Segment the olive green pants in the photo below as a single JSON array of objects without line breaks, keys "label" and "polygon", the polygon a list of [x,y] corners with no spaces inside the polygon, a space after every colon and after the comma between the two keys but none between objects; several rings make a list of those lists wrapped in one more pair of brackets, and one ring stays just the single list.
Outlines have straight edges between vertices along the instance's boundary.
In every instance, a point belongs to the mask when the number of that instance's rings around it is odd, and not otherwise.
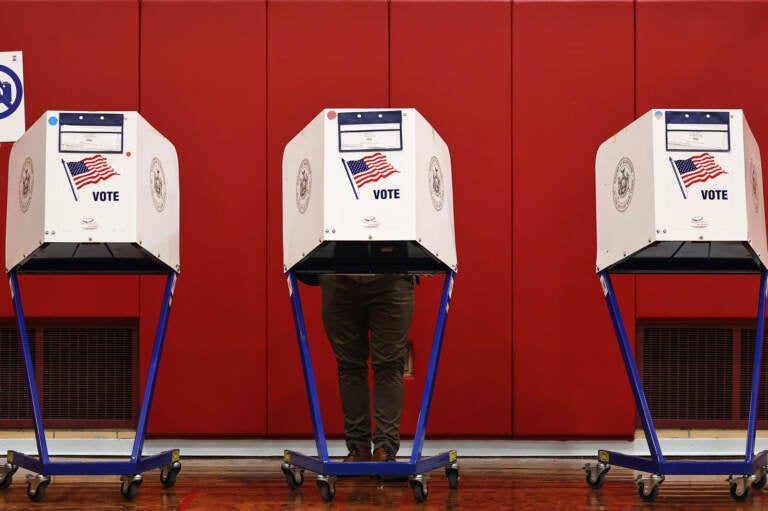
[{"label": "olive green pants", "polygon": [[[396,453],[400,444],[399,432],[404,390],[403,376],[407,342],[414,306],[414,282],[412,277],[400,275],[383,275],[359,277],[336,275],[322,275],[320,281],[322,292],[322,315],[324,326],[337,360],[339,386],[344,419],[346,442],[363,448],[370,447],[372,439],[374,449],[387,445]],[[368,359],[370,355],[373,374],[373,416],[376,428],[371,436],[371,413]]]}]

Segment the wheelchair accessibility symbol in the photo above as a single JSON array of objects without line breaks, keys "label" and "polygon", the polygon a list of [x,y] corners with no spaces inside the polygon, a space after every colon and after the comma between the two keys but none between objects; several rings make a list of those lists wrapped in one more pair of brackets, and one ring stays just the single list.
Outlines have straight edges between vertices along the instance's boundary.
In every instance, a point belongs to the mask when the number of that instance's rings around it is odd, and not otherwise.
[{"label": "wheelchair accessibility symbol", "polygon": [[0,119],[8,117],[14,113],[20,105],[23,97],[23,89],[21,81],[15,72],[8,67],[0,64]]}]

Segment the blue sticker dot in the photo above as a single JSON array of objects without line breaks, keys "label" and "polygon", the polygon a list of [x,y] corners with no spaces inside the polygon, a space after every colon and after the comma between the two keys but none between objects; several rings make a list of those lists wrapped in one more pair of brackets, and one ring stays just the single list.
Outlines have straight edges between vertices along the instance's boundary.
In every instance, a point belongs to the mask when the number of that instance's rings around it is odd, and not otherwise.
[{"label": "blue sticker dot", "polygon": [[55,126],[56,125],[58,121],[57,117],[53,116],[51,116],[50,118],[49,116],[48,122],[51,126]]}]

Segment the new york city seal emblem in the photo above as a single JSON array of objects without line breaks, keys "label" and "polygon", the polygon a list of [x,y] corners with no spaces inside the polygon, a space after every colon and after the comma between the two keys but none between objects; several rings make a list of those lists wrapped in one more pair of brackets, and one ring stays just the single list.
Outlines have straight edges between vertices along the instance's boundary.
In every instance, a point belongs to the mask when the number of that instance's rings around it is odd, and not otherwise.
[{"label": "new york city seal emblem", "polygon": [[33,163],[31,158],[27,157],[24,161],[21,172],[19,184],[19,203],[20,209],[24,214],[28,211],[31,201],[34,184],[34,178]]},{"label": "new york city seal emblem", "polygon": [[433,156],[429,162],[428,179],[429,180],[428,185],[430,192],[432,203],[435,210],[439,211],[442,209],[444,201],[444,183],[443,176],[439,161],[436,156]]},{"label": "new york city seal emblem", "polygon": [[158,157],[154,157],[151,162],[150,167],[150,181],[151,193],[154,206],[157,212],[161,212],[165,209],[167,192],[165,175],[160,161]]},{"label": "new york city seal emblem", "polygon": [[752,157],[749,161],[750,173],[750,181],[751,189],[754,211],[759,213],[760,199],[760,195],[758,187],[758,172],[761,172],[758,165]]},{"label": "new york city seal emblem", "polygon": [[634,190],[635,178],[635,174],[631,160],[624,156],[617,165],[613,179],[612,194],[614,206],[619,212],[623,212],[627,210],[631,202]]},{"label": "new york city seal emblem", "polygon": [[302,215],[307,210],[310,199],[312,182],[311,168],[309,160],[305,158],[300,164],[297,175],[296,188],[296,202],[298,210]]}]

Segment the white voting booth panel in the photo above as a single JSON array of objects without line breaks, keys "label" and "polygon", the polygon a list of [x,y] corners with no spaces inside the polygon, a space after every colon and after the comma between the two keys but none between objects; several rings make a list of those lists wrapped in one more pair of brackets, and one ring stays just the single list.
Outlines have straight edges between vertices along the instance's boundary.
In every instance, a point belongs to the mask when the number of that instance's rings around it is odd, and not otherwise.
[{"label": "white voting booth panel", "polygon": [[136,112],[71,112],[49,111],[43,114],[13,146],[9,158],[6,245],[6,268],[27,272],[67,272],[90,271],[118,272],[179,271],[179,206],[178,161],[174,146]]},{"label": "white voting booth panel", "polygon": [[708,110],[652,109],[599,146],[596,160],[597,271],[632,272],[680,272],[684,273],[755,272],[766,267],[767,254],[761,163],[759,149],[741,110]]},{"label": "white voting booth panel", "polygon": [[448,147],[431,125],[415,109],[324,109],[286,145],[283,157],[283,214],[284,268],[310,272],[367,273],[402,271],[420,272],[457,271],[457,261],[454,233],[451,163]]}]

